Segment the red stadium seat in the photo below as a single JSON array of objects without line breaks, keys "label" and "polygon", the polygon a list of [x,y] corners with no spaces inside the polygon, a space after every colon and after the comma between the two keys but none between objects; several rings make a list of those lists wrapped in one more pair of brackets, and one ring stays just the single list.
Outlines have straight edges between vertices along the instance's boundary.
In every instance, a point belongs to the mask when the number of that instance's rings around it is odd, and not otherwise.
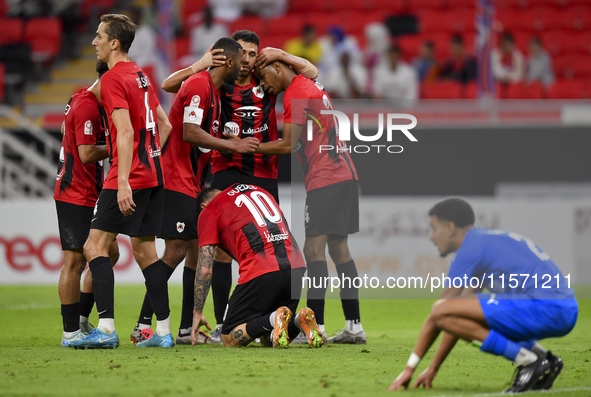
[{"label": "red stadium seat", "polygon": [[307,23],[308,23],[315,27],[318,35],[321,36],[325,34],[328,27],[342,24],[337,13],[316,13],[318,12],[308,14]]},{"label": "red stadium seat", "polygon": [[476,31],[475,18],[475,10],[470,8],[458,8],[451,11],[451,17],[454,22],[454,32],[461,32]]},{"label": "red stadium seat", "polygon": [[464,85],[462,92],[462,98],[469,99],[477,99],[478,97],[478,93],[477,82],[476,84],[475,80]]},{"label": "red stadium seat", "polygon": [[535,19],[533,14],[530,10],[512,9],[499,9],[496,14],[495,20],[500,22],[502,25],[502,30],[506,31],[525,30],[534,30],[534,23]]},{"label": "red stadium seat", "polygon": [[530,84],[520,84],[522,83],[514,84],[509,84],[507,91],[507,99],[543,99],[543,90],[542,86],[539,82],[535,82]]},{"label": "red stadium seat", "polygon": [[557,10],[556,8],[539,6],[537,7],[530,8],[530,12],[532,13],[534,20],[533,24],[534,24],[535,29],[540,31],[544,30],[555,29],[563,28],[563,24],[565,24],[564,18],[566,17],[570,20],[566,24],[567,26],[572,24],[568,15],[565,16],[562,10]]},{"label": "red stadium seat", "polygon": [[477,5],[477,0],[442,0],[442,2],[445,7],[449,7],[453,9],[456,8],[466,8],[470,9],[474,11]]},{"label": "red stadium seat", "polygon": [[527,0],[496,0],[496,5],[497,9],[510,8],[523,8],[527,6]]},{"label": "red stadium seat", "polygon": [[18,18],[12,18],[10,19],[0,20],[0,45],[7,43],[13,43],[21,41],[23,36],[23,30],[24,24],[22,19]]},{"label": "red stadium seat", "polygon": [[579,99],[583,98],[585,92],[585,88],[584,81],[557,80],[553,85],[549,87],[548,92],[548,99]]},{"label": "red stadium seat", "polygon": [[448,11],[426,11],[419,14],[419,19],[420,31],[424,33],[440,32],[443,33],[452,33],[454,30],[454,21],[452,13]]},{"label": "red stadium seat", "polygon": [[402,36],[397,42],[402,52],[402,56],[406,61],[410,61],[417,56],[420,47],[425,40],[424,36],[418,35],[408,35],[406,36]]},{"label": "red stadium seat", "polygon": [[320,11],[324,12],[325,11],[330,11],[335,9],[335,1],[338,4],[337,0],[317,0],[309,2],[293,0],[290,3],[290,10],[299,12]]},{"label": "red stadium seat", "polygon": [[260,35],[263,35],[267,33],[266,26],[267,25],[259,16],[249,16],[247,17],[243,17],[233,22],[230,27],[230,32],[235,32],[235,31],[244,29],[256,32]]},{"label": "red stadium seat", "polygon": [[81,19],[85,20],[91,17],[98,17],[102,14],[113,8],[117,0],[83,0],[80,6],[80,13]]},{"label": "red stadium seat", "polygon": [[200,15],[195,15],[201,12],[208,5],[207,0],[185,0],[182,5],[181,12],[180,14],[184,31],[188,33],[195,24],[200,20]]},{"label": "red stadium seat", "polygon": [[570,58],[570,69],[572,73],[573,78],[578,79],[591,77],[591,55],[587,54],[573,54]]},{"label": "red stadium seat", "polygon": [[5,69],[4,65],[0,63],[0,103],[4,98],[4,83],[5,73]]},{"label": "red stadium seat", "polygon": [[413,11],[423,10],[430,9],[440,9],[443,5],[441,0],[408,0],[409,8]]},{"label": "red stadium seat", "polygon": [[443,80],[437,81],[423,87],[423,99],[460,99],[462,96],[462,88],[461,84],[455,81],[449,80]]},{"label": "red stadium seat", "polygon": [[557,78],[562,79],[566,78],[568,79],[572,79],[572,70],[570,69],[571,63],[571,56],[568,54],[564,55],[553,57],[553,66],[554,72]]},{"label": "red stadium seat", "polygon": [[397,14],[403,11],[406,6],[406,2],[403,0],[365,0],[369,10],[381,11],[383,16],[381,19],[383,19],[389,15],[393,14]]},{"label": "red stadium seat", "polygon": [[269,22],[268,27],[268,34],[273,35],[289,35],[296,36],[300,35],[302,27],[304,23],[303,18],[298,14],[288,14],[282,17],[273,19]]},{"label": "red stadium seat", "polygon": [[351,12],[341,12],[338,16],[339,20],[339,24],[343,27],[348,34],[362,34],[366,25],[373,22],[383,22],[385,18],[384,12],[367,12],[361,13]]},{"label": "red stadium seat", "polygon": [[176,66],[174,66],[174,70],[178,70],[182,68],[181,67],[179,60],[184,57],[191,53],[190,44],[190,38],[185,36],[181,36],[175,40],[175,55],[176,61],[175,59]]},{"label": "red stadium seat", "polygon": [[577,5],[569,8],[567,12],[569,13],[573,22],[573,27],[578,30],[587,31],[591,30],[591,6],[588,2],[586,5]]},{"label": "red stadium seat", "polygon": [[45,61],[54,58],[60,52],[61,46],[62,25],[60,20],[57,18],[33,18],[26,25],[24,38],[31,46],[33,60],[38,61]]},{"label": "red stadium seat", "polygon": [[[529,31],[514,31],[510,33],[513,35],[515,44],[518,49],[524,53],[528,53],[529,43],[531,39],[535,34],[533,32]],[[499,39],[499,44],[500,42],[500,37]]]},{"label": "red stadium seat", "polygon": [[268,47],[283,49],[286,41],[296,36],[290,35],[268,35],[261,38],[260,45],[260,49]]},{"label": "red stadium seat", "polygon": [[540,34],[543,46],[552,57],[562,54],[581,52],[585,52],[589,53],[591,42],[586,46],[586,52],[584,46],[582,45],[581,34],[576,32],[568,32],[561,30],[554,31],[545,31]]},{"label": "red stadium seat", "polygon": [[335,10],[335,11],[340,10],[359,11],[363,11],[369,9],[370,4],[365,2],[366,1],[352,0],[338,0],[338,6]]}]

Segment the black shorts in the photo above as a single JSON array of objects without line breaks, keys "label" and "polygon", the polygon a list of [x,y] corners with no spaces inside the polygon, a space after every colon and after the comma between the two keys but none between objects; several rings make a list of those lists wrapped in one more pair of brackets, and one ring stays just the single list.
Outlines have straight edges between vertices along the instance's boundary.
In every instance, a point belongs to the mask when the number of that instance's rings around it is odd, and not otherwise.
[{"label": "black shorts", "polygon": [[90,229],[91,221],[93,214],[93,207],[88,207],[69,203],[55,200],[56,206],[60,237],[62,250],[82,250],[88,237]]},{"label": "black shorts", "polygon": [[305,217],[305,236],[309,237],[323,235],[328,235],[330,240],[342,238],[359,231],[359,196],[358,181],[353,180],[349,180],[309,191],[306,198]]},{"label": "black shorts", "polygon": [[228,307],[222,328],[222,334],[228,335],[237,326],[262,316],[270,314],[278,308],[282,306],[287,306],[295,314],[298,305],[302,287],[302,279],[307,268],[303,267],[298,269],[280,270],[262,275],[236,287],[228,303]]},{"label": "black shorts", "polygon": [[160,233],[158,237],[164,239],[180,239],[186,241],[197,238],[197,218],[198,220],[196,199],[188,195],[175,191],[164,189],[164,207],[162,215],[162,225]]},{"label": "black shorts", "polygon": [[164,189],[161,185],[152,188],[132,190],[133,200],[136,206],[132,215],[128,216],[124,216],[120,211],[117,200],[117,195],[118,191],[114,189],[103,189],[100,194],[94,210],[91,228],[113,233],[118,233],[134,237],[159,236],[161,227],[164,198]]},{"label": "black shorts", "polygon": [[236,183],[242,183],[261,187],[272,195],[279,205],[278,183],[276,178],[262,178],[250,176],[245,174],[236,168],[232,167],[227,169],[216,172],[212,177],[211,187],[216,189],[223,190],[231,186]]}]

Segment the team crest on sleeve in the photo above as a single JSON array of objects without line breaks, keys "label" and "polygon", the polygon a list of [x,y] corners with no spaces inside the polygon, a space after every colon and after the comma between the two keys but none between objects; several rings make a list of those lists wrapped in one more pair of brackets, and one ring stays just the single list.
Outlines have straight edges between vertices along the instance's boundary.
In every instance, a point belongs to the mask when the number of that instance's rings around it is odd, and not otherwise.
[{"label": "team crest on sleeve", "polygon": [[200,96],[198,95],[194,95],[191,100],[191,106],[196,107],[198,107],[200,103]]},{"label": "team crest on sleeve", "polygon": [[184,231],[185,227],[185,223],[181,222],[177,222],[176,227],[178,233],[182,233]]},{"label": "team crest on sleeve", "polygon": [[253,90],[254,95],[259,98],[263,98],[264,96],[264,92],[263,88],[259,85],[260,86],[253,87],[252,92]]},{"label": "team crest on sleeve", "polygon": [[188,114],[188,116],[189,120],[194,121],[196,120],[197,116],[194,110],[192,111]]},{"label": "team crest on sleeve", "polygon": [[91,120],[87,120],[85,123],[84,132],[85,135],[92,135],[93,131],[93,128]]}]

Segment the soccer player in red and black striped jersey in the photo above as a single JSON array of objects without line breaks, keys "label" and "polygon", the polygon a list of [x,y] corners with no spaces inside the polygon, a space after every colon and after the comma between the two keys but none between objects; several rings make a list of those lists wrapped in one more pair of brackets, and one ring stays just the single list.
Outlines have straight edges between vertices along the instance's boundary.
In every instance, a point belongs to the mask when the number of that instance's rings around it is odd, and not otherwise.
[{"label": "soccer player in red and black striped jersey", "polygon": [[[163,148],[163,168],[165,179],[165,203],[162,221],[162,229],[158,237],[165,239],[165,250],[162,259],[172,270],[186,257],[183,275],[183,302],[180,329],[176,340],[177,344],[190,344],[193,309],[193,291],[198,250],[196,197],[203,187],[213,149],[228,153],[241,153],[254,152],[259,143],[255,137],[236,142],[219,138],[220,112],[219,88],[227,81],[232,82],[236,79],[242,58],[242,48],[237,42],[229,38],[222,38],[214,44],[212,52],[223,51],[227,58],[219,65],[198,73],[185,80],[175,98],[170,113],[172,128],[170,136]],[[138,323],[132,334],[132,340],[138,342],[141,338],[141,329],[150,327],[153,312],[147,295],[146,295]]]},{"label": "soccer player in red and black striped jersey", "polygon": [[[281,62],[273,62],[266,66],[257,67],[256,71],[265,90],[276,95],[284,91],[284,117],[283,140],[261,144],[256,151],[263,154],[290,154],[295,151],[302,166],[307,193],[306,202],[305,227],[306,239],[304,249],[310,279],[322,279],[328,276],[325,250],[328,245],[330,255],[335,263],[339,278],[346,277],[353,280],[358,274],[347,245],[348,235],[359,231],[358,175],[344,141],[338,139],[337,123],[333,119],[322,116],[321,111],[333,109],[329,96],[319,83],[298,75],[287,65]],[[327,341],[333,343],[366,343],[366,336],[360,322],[358,291],[353,285],[345,285],[341,290],[341,299],[347,325],[343,331]],[[323,288],[309,288],[308,293],[308,306],[313,309],[322,330],[324,325],[324,302],[326,290],[325,284]],[[302,134],[306,120],[321,119],[323,123],[311,122],[313,133]],[[338,150],[319,150],[330,145]]]},{"label": "soccer player in red and black striped jersey", "polygon": [[[61,243],[64,256],[64,266],[61,271],[58,289],[60,297],[63,328],[62,346],[67,346],[70,341],[81,338],[91,330],[88,319],[94,303],[91,274],[87,272],[81,292],[80,285],[81,275],[86,265],[86,259],[83,253],[83,247],[89,233],[93,209],[103,184],[103,173],[102,160],[108,157],[108,149],[104,141],[108,125],[107,116],[100,102],[100,78],[109,69],[105,63],[97,62],[96,70],[99,77],[91,87],[81,89],[70,98],[65,110],[62,145],[54,192]],[[112,262],[116,263],[119,255],[117,243],[113,242],[108,253]]]},{"label": "soccer player in red and black striped jersey", "polygon": [[143,272],[150,300],[158,320],[156,333],[139,347],[157,346],[162,347],[174,346],[170,328],[167,282],[170,268],[158,258],[155,246],[155,236],[160,232],[163,204],[163,176],[160,162],[161,144],[165,143],[171,128],[168,118],[159,103],[149,80],[138,66],[129,59],[128,52],[135,36],[135,25],[127,16],[115,14],[103,15],[93,43],[97,51],[97,59],[108,64],[110,70],[101,78],[101,99],[109,118],[109,133],[107,137],[111,162],[111,166],[96,204],[90,233],[84,249],[93,276],[93,287],[99,318],[99,325],[83,339],[71,342],[68,346],[78,348],[115,348],[120,344],[114,325],[114,275],[110,259],[107,255],[109,246],[120,232],[130,236],[135,258]]},{"label": "soccer player in red and black striped jersey", "polygon": [[[272,142],[278,139],[277,125],[275,112],[276,94],[268,94],[261,89],[259,81],[253,71],[256,64],[262,65],[278,60],[286,63],[296,72],[310,78],[318,77],[318,70],[307,60],[293,56],[281,50],[273,48],[265,48],[258,52],[260,40],[255,32],[240,30],[231,35],[243,48],[243,57],[239,74],[234,83],[226,83],[221,88],[220,97],[222,105],[221,128],[225,135],[232,135],[242,139],[254,137],[261,142]],[[253,153],[246,154],[214,152],[212,156],[212,186],[222,190],[236,183],[253,184],[264,188],[278,201],[277,173],[278,157]],[[231,258],[220,249],[216,250],[215,270],[212,285],[212,291],[217,327],[212,334],[213,340],[220,340],[223,320],[232,284]],[[177,92],[182,81],[195,73],[195,65],[175,73],[163,82],[162,87],[166,92]]]},{"label": "soccer player in red and black striped jersey", "polygon": [[303,330],[311,347],[322,347],[322,335],[316,323],[313,311],[304,307],[292,320],[292,312],[297,309],[305,270],[304,260],[292,235],[282,212],[271,194],[258,186],[243,184],[235,184],[223,191],[213,188],[203,189],[198,198],[199,207],[203,209],[199,217],[199,262],[195,283],[195,302],[193,322],[193,345],[197,342],[199,327],[204,325],[211,330],[202,312],[211,283],[215,246],[221,247],[239,263],[239,281],[229,302],[228,309],[222,331],[223,346],[245,346],[258,337],[264,339],[273,330],[272,346],[283,349]]}]

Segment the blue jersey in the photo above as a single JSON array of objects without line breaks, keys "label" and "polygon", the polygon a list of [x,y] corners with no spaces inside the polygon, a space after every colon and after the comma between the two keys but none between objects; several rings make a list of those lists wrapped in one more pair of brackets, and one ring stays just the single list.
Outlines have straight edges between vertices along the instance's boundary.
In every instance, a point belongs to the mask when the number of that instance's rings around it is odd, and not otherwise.
[{"label": "blue jersey", "polygon": [[448,274],[449,279],[458,277],[462,279],[476,277],[484,281],[483,286],[496,293],[516,294],[525,298],[540,299],[574,299],[574,291],[569,287],[569,283],[549,256],[529,239],[516,233],[494,230],[473,228],[466,235],[451,264]]}]

